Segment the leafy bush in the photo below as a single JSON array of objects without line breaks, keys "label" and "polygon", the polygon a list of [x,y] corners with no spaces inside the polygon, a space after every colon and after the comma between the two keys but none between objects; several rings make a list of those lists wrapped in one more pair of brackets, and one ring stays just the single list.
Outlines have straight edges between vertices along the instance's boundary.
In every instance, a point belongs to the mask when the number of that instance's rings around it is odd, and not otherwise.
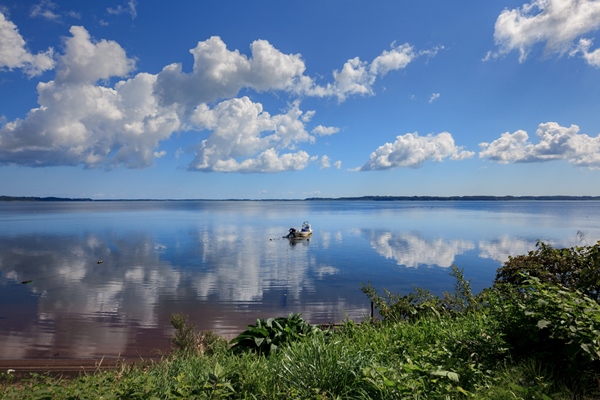
[{"label": "leafy bush", "polygon": [[474,310],[478,307],[478,301],[472,293],[470,282],[464,278],[463,270],[452,264],[450,275],[456,278],[455,293],[444,293],[443,300],[426,289],[415,287],[413,292],[406,295],[394,294],[384,288],[384,295],[380,296],[375,288],[369,283],[365,284],[361,284],[361,289],[373,303],[384,320],[390,322],[398,322],[412,320],[427,315],[437,315],[438,317],[443,313],[461,313]]},{"label": "leafy bush", "polygon": [[282,344],[302,339],[308,336],[322,331],[318,326],[312,326],[302,319],[300,314],[291,314],[287,317],[270,318],[265,321],[264,319],[257,319],[256,325],[249,325],[247,330],[246,330],[230,341],[233,352],[248,351],[254,351],[260,354],[267,355],[271,352],[275,352]]},{"label": "leafy bush", "polygon": [[171,325],[175,328],[175,332],[170,341],[174,348],[181,353],[198,353],[199,341],[195,331],[194,325],[188,323],[188,316],[180,313],[171,315]]},{"label": "leafy bush", "polygon": [[537,277],[542,283],[557,284],[569,289],[578,290],[596,301],[600,301],[600,245],[567,248],[557,249],[548,244],[538,241],[536,245],[537,249],[527,254],[511,257],[497,272],[494,284],[505,284],[520,285],[529,277]]},{"label": "leafy bush", "polygon": [[361,284],[361,289],[371,301],[383,319],[388,322],[399,322],[413,320],[418,317],[429,314],[438,314],[442,304],[441,299],[434,295],[428,290],[420,288],[415,288],[415,292],[412,292],[406,295],[402,295],[401,293],[395,294],[384,288],[382,296],[378,294],[377,289],[372,286],[370,282],[366,284]]},{"label": "leafy bush", "polygon": [[188,316],[180,313],[171,315],[171,325],[175,328],[175,332],[170,341],[173,346],[178,353],[187,355],[200,354],[212,354],[216,352],[223,352],[227,350],[228,346],[227,340],[221,337],[212,331],[201,331],[197,334],[193,324],[188,323]]},{"label": "leafy bush", "polygon": [[569,290],[563,286],[543,283],[538,277],[524,277],[520,286],[497,286],[495,291],[487,291],[487,298],[496,318],[502,321],[502,325],[509,341],[519,350],[529,353],[533,351],[541,353],[548,352],[555,358],[557,351],[562,351],[564,358],[568,361],[580,364],[583,362],[600,361],[600,304],[578,290]]},{"label": "leafy bush", "polygon": [[594,300],[577,290],[569,290],[563,286],[544,283],[538,278],[530,277],[523,277],[523,282],[518,286],[497,284],[494,288],[485,291],[482,297],[487,307],[484,312],[499,323],[502,328],[502,334],[509,347],[511,358],[516,361],[529,360],[541,365],[555,375],[545,378],[546,382],[552,381],[561,385],[553,384],[554,390],[562,390],[573,391],[575,398],[583,398],[591,393],[598,398],[600,377],[600,305]]}]

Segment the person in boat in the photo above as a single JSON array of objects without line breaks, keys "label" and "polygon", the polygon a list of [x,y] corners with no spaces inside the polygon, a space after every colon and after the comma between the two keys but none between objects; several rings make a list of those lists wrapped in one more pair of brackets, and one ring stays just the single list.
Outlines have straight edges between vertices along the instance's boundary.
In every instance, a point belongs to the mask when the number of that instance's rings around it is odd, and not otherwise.
[{"label": "person in boat", "polygon": [[292,238],[296,237],[296,228],[293,227],[289,229],[289,232],[287,236],[288,238]]}]

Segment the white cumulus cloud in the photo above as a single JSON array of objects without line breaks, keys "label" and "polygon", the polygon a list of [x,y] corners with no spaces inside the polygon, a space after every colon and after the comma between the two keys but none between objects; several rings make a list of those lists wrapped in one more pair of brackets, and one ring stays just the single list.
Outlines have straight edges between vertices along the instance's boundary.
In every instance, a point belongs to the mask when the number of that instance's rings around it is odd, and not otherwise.
[{"label": "white cumulus cloud", "polygon": [[60,165],[82,165],[86,167],[103,167],[110,168],[121,165],[133,168],[141,168],[151,165],[158,143],[180,127],[178,116],[173,110],[159,106],[152,94],[156,75],[141,73],[133,78],[119,82],[112,88],[94,85],[96,80],[125,75],[133,68],[133,61],[127,58],[123,49],[117,43],[104,41],[93,43],[84,28],[74,27],[70,30],[73,36],[65,41],[66,52],[60,59],[55,80],[37,85],[39,107],[30,110],[25,118],[6,123],[0,130],[0,163],[33,166]]},{"label": "white cumulus cloud", "polygon": [[314,138],[305,129],[298,101],[291,105],[287,113],[272,116],[264,111],[261,104],[252,102],[247,96],[224,101],[211,109],[205,104],[197,107],[190,120],[196,129],[211,131],[210,136],[197,147],[195,157],[188,167],[192,170],[230,172],[275,172],[304,169],[311,158],[305,151],[289,152],[281,154],[282,151],[293,151],[299,142],[314,142]]},{"label": "white cumulus cloud", "polygon": [[520,53],[520,63],[526,59],[533,46],[539,43],[545,43],[545,54],[557,53],[561,55],[574,48],[573,42],[578,38],[600,28],[600,2],[596,0],[534,0],[516,9],[505,9],[498,17],[495,26],[494,39],[499,48],[496,54],[489,53],[488,57],[501,55],[516,50]]},{"label": "white cumulus cloud", "polygon": [[476,153],[462,150],[462,147],[456,146],[453,138],[451,134],[447,132],[443,132],[436,135],[419,136],[417,133],[409,133],[397,136],[395,143],[386,143],[378,148],[370,155],[370,159],[359,169],[363,171],[389,169],[399,167],[407,167],[416,168],[427,161],[435,161],[440,162],[447,158],[454,160],[460,160],[472,157]]},{"label": "white cumulus cloud", "polygon": [[[410,45],[392,46],[369,63],[353,57],[338,71],[333,71],[332,82],[322,86],[305,74],[305,64],[300,54],[284,54],[264,39],[251,42],[249,56],[228,48],[221,38],[216,36],[200,42],[190,52],[194,59],[192,72],[184,72],[181,63],[168,64],[157,74],[135,73],[136,63],[115,40],[95,40],[83,26],[72,26],[64,43],[64,54],[58,55],[54,80],[37,83],[38,106],[30,110],[25,117],[0,124],[0,163],[29,166],[76,165],[88,168],[145,168],[167,153],[159,145],[177,131],[205,137],[196,148],[187,169],[195,171],[242,172],[275,172],[305,169],[310,162],[329,168],[332,163],[327,156],[310,156],[300,145],[315,143],[316,138],[337,133],[339,128],[321,125],[307,129],[315,111],[300,111],[300,98],[307,96],[332,96],[341,101],[352,95],[372,95],[375,79],[406,66],[421,54],[431,56],[436,52],[426,51],[417,54]],[[16,26],[0,13],[0,68],[22,68],[31,76],[55,67],[52,50],[35,55],[28,52]],[[287,111],[272,115],[248,97],[237,98],[241,90],[260,92],[284,92],[291,98]],[[116,14],[128,11],[135,18],[136,1],[131,0],[107,12]],[[37,12],[52,8],[50,2],[42,2]],[[428,155],[433,159],[444,158],[436,153]],[[175,157],[181,156],[181,150],[176,150]],[[341,161],[332,164],[339,169]],[[461,157],[451,152],[451,157]]]},{"label": "white cumulus cloud", "polygon": [[280,52],[265,40],[254,41],[251,45],[252,57],[248,58],[237,50],[229,51],[221,38],[215,36],[198,44],[194,49],[190,50],[194,58],[193,72],[188,74],[182,71],[182,64],[172,64],[165,67],[158,75],[158,79],[155,92],[164,105],[177,104],[188,110],[192,109],[201,104],[221,99],[235,97],[242,88],[250,88],[258,91],[277,90],[291,90],[301,77],[305,69],[305,65],[299,55],[287,55]]},{"label": "white cumulus cloud", "polygon": [[579,133],[579,127],[575,125],[564,127],[555,122],[547,122],[539,125],[536,133],[540,142],[536,144],[529,142],[529,136],[525,131],[519,130],[513,133],[505,132],[499,138],[490,143],[480,143],[481,150],[479,154],[479,158],[485,158],[505,164],[510,163],[539,162],[558,160],[565,160],[574,165],[596,170],[600,169],[600,135],[593,137]]},{"label": "white cumulus cloud", "polygon": [[53,49],[51,48],[45,52],[36,54],[32,54],[27,50],[25,41],[19,32],[16,25],[5,18],[4,14],[0,13],[0,68],[7,68],[10,70],[17,68],[23,69],[26,74],[30,76],[36,76],[47,70],[53,69],[55,64],[53,57]]},{"label": "white cumulus cloud", "polygon": [[104,40],[94,43],[86,29],[79,26],[74,26],[70,28],[71,37],[65,41],[66,52],[59,60],[56,81],[62,83],[94,83],[101,79],[107,79],[114,76],[119,77],[123,77],[135,69],[135,60],[128,58],[123,48],[117,42]]}]

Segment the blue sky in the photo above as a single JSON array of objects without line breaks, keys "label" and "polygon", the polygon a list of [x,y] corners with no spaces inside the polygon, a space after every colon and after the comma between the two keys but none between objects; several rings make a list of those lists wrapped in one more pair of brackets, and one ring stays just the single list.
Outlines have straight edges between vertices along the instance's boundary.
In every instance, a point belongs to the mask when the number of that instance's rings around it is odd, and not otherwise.
[{"label": "blue sky", "polygon": [[97,199],[125,199],[242,198],[255,199],[392,195],[600,195],[600,52],[595,41],[600,25],[600,1],[560,0],[453,2],[433,0],[415,2],[387,1],[153,1],[0,1],[0,195],[86,197]]}]

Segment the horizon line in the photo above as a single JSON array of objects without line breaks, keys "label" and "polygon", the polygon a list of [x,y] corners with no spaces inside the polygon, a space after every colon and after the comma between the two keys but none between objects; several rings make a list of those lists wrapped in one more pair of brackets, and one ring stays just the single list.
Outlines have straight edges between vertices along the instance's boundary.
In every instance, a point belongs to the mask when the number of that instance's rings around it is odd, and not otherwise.
[{"label": "horizon line", "polygon": [[122,198],[116,199],[94,198],[79,198],[50,196],[46,197],[36,196],[14,196],[0,195],[0,201],[84,201],[99,202],[122,201],[355,201],[359,200],[372,201],[467,201],[482,200],[480,201],[522,200],[600,200],[600,196],[584,195],[524,195],[520,196],[510,195],[477,195],[445,196],[415,195],[411,196],[403,195],[398,196],[392,195],[377,195],[355,196],[333,197],[313,197],[289,199],[279,198],[266,199],[234,198],[210,199],[202,198],[168,199],[146,198]]}]

